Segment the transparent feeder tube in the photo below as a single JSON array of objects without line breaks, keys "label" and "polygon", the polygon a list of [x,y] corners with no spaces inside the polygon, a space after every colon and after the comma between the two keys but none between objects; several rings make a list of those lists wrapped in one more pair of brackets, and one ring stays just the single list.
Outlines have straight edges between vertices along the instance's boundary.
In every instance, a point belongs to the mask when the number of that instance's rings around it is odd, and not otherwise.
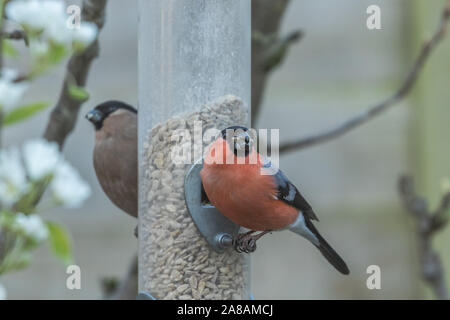
[{"label": "transparent feeder tube", "polygon": [[[222,129],[235,124],[246,125],[250,124],[250,80],[251,0],[139,0],[139,154],[139,290],[150,294],[157,299],[249,299],[249,255],[235,253],[230,247],[223,253],[216,253],[198,231],[187,210],[184,197],[184,180],[186,172],[201,153],[194,147],[200,134],[210,128]],[[189,163],[173,162],[173,150],[181,145],[191,151]],[[181,138],[173,137],[176,132],[186,132]],[[204,151],[207,142],[200,141]]]}]

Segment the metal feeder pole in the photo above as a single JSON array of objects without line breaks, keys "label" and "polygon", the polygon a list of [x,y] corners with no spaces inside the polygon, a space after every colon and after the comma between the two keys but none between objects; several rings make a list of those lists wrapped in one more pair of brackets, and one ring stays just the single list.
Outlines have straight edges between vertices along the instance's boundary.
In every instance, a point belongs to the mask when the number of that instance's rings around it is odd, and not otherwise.
[{"label": "metal feeder pole", "polygon": [[[211,245],[211,230],[206,229],[207,237],[193,218],[191,210],[210,210],[212,205],[204,205],[200,195],[201,183],[196,179],[193,164],[200,159],[209,141],[202,141],[202,134],[212,128],[220,130],[235,124],[250,125],[251,69],[250,51],[251,45],[251,0],[139,0],[139,55],[138,59],[139,91],[139,282],[140,298],[169,299],[249,299],[250,295],[249,255],[236,253],[232,248],[223,248],[219,245],[230,243],[221,239],[218,247]],[[174,155],[180,146],[187,154],[190,163],[174,161]],[[190,198],[191,204],[188,209],[186,205],[185,192],[193,191],[195,195]],[[185,181],[192,181],[193,185],[185,186]],[[203,222],[202,227],[206,228],[211,224]],[[221,227],[221,222],[216,222],[215,227]],[[193,176],[186,178],[188,172]]]}]

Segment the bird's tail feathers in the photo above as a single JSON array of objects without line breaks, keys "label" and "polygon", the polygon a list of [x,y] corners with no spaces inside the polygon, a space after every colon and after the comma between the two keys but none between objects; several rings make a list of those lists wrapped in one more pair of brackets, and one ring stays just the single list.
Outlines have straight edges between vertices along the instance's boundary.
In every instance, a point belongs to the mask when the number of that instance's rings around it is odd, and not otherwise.
[{"label": "bird's tail feathers", "polygon": [[330,245],[324,240],[323,239],[323,243],[321,240],[320,246],[316,246],[320,251],[325,258],[340,272],[345,275],[348,275],[350,272],[345,262]]},{"label": "bird's tail feathers", "polygon": [[339,255],[328,243],[320,234],[313,224],[308,218],[304,218],[302,213],[300,212],[298,221],[290,228],[290,230],[301,235],[309,240],[317,247],[330,264],[331,264],[341,273],[346,275],[350,273],[349,269],[344,261]]}]

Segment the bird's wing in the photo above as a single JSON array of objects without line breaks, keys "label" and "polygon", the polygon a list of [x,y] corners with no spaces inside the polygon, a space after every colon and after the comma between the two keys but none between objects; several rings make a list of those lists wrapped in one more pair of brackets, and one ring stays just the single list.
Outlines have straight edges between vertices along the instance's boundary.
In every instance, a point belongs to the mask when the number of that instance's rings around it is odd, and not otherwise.
[{"label": "bird's wing", "polygon": [[134,113],[129,112],[118,115],[110,116],[107,122],[105,121],[102,131],[108,131],[109,137],[97,138],[94,153],[94,166],[100,185],[112,202],[121,209],[132,216],[137,217],[138,205],[138,179],[137,142],[137,119]]},{"label": "bird's wing", "polygon": [[286,176],[280,169],[274,167],[270,162],[266,162],[262,167],[267,168],[273,171],[273,176],[276,187],[278,191],[278,199],[300,210],[306,217],[310,219],[319,221],[311,206],[304,198],[299,191],[295,186]]},{"label": "bird's wing", "polygon": [[345,262],[320,234],[313,224],[311,220],[318,220],[318,219],[312,208],[303,197],[298,190],[290,181],[282,171],[273,166],[269,163],[265,163],[263,167],[268,168],[273,174],[274,179],[278,192],[278,199],[300,210],[302,214],[298,216],[297,220],[294,224],[290,226],[290,230],[310,240],[320,251],[325,258],[339,271],[344,274],[349,274],[349,270]]}]

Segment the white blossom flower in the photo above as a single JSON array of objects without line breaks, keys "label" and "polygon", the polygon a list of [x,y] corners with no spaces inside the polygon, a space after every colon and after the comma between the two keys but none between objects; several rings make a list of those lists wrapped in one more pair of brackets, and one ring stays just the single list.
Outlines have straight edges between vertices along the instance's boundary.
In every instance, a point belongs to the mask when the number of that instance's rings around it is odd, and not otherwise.
[{"label": "white blossom flower", "polygon": [[40,29],[44,27],[45,22],[43,18],[40,14],[41,7],[39,1],[35,0],[31,1],[24,1],[16,0],[6,4],[5,11],[8,18],[17,22],[25,26],[35,29]]},{"label": "white blossom flower", "polygon": [[75,44],[80,44],[83,48],[86,47],[92,43],[95,39],[97,35],[98,31],[97,25],[91,22],[82,22],[78,28],[77,27],[73,29],[73,40]]},{"label": "white blossom flower", "polygon": [[24,193],[28,189],[28,185],[25,171],[22,164],[18,148],[11,148],[0,151],[0,202],[4,205],[8,207],[12,206]]},{"label": "white blossom flower", "polygon": [[52,40],[56,42],[61,44],[68,45],[72,42],[73,38],[73,30],[67,28],[65,20],[66,18],[60,19],[62,18],[58,17],[46,26],[45,30],[45,34]]},{"label": "white blossom flower", "polygon": [[81,22],[79,26],[72,28],[67,27],[67,21],[68,17],[65,8],[65,3],[61,0],[16,0],[8,3],[5,9],[8,18],[17,22],[26,28],[40,32],[43,38],[50,40],[62,45],[67,46],[73,45],[73,49],[82,49],[89,45],[96,38],[98,31],[96,24],[89,22]]},{"label": "white blossom flower", "polygon": [[18,75],[18,72],[12,69],[6,68],[1,69],[0,84],[0,109],[4,108],[3,109],[7,111],[14,107],[18,102],[29,85],[26,81],[15,83],[14,81]]},{"label": "white blossom flower", "polygon": [[64,44],[69,44],[72,40],[72,31],[66,27],[67,16],[65,10],[65,5],[63,1],[59,0],[17,0],[8,3],[5,9],[8,18],[17,22],[27,28],[39,31],[44,31],[44,34],[53,41]]},{"label": "white blossom flower", "polygon": [[67,162],[60,162],[54,172],[54,176],[50,185],[50,188],[55,198],[64,205],[69,208],[77,208],[91,195],[91,188],[80,176],[78,172]]},{"label": "white blossom flower", "polygon": [[7,292],[5,287],[0,283],[0,300],[6,300],[7,298]]},{"label": "white blossom flower", "polygon": [[16,213],[13,228],[17,232],[21,233],[39,243],[47,239],[48,235],[48,228],[39,216],[35,214],[26,215],[22,213]]},{"label": "white blossom flower", "polygon": [[58,146],[55,142],[49,142],[44,139],[36,139],[27,141],[24,145],[22,150],[26,169],[29,176],[32,180],[38,180],[52,173],[55,169],[58,163],[62,158],[62,157],[59,151]]},{"label": "white blossom flower", "polygon": [[48,42],[40,40],[35,39],[31,39],[29,43],[29,45],[30,51],[33,56],[39,57],[47,55],[49,51],[49,46]]},{"label": "white blossom flower", "polygon": [[9,2],[6,6],[5,10],[7,17],[26,27],[36,30],[46,29],[50,25],[55,24],[55,22],[65,21],[65,13],[64,2],[59,0],[17,0]]}]

